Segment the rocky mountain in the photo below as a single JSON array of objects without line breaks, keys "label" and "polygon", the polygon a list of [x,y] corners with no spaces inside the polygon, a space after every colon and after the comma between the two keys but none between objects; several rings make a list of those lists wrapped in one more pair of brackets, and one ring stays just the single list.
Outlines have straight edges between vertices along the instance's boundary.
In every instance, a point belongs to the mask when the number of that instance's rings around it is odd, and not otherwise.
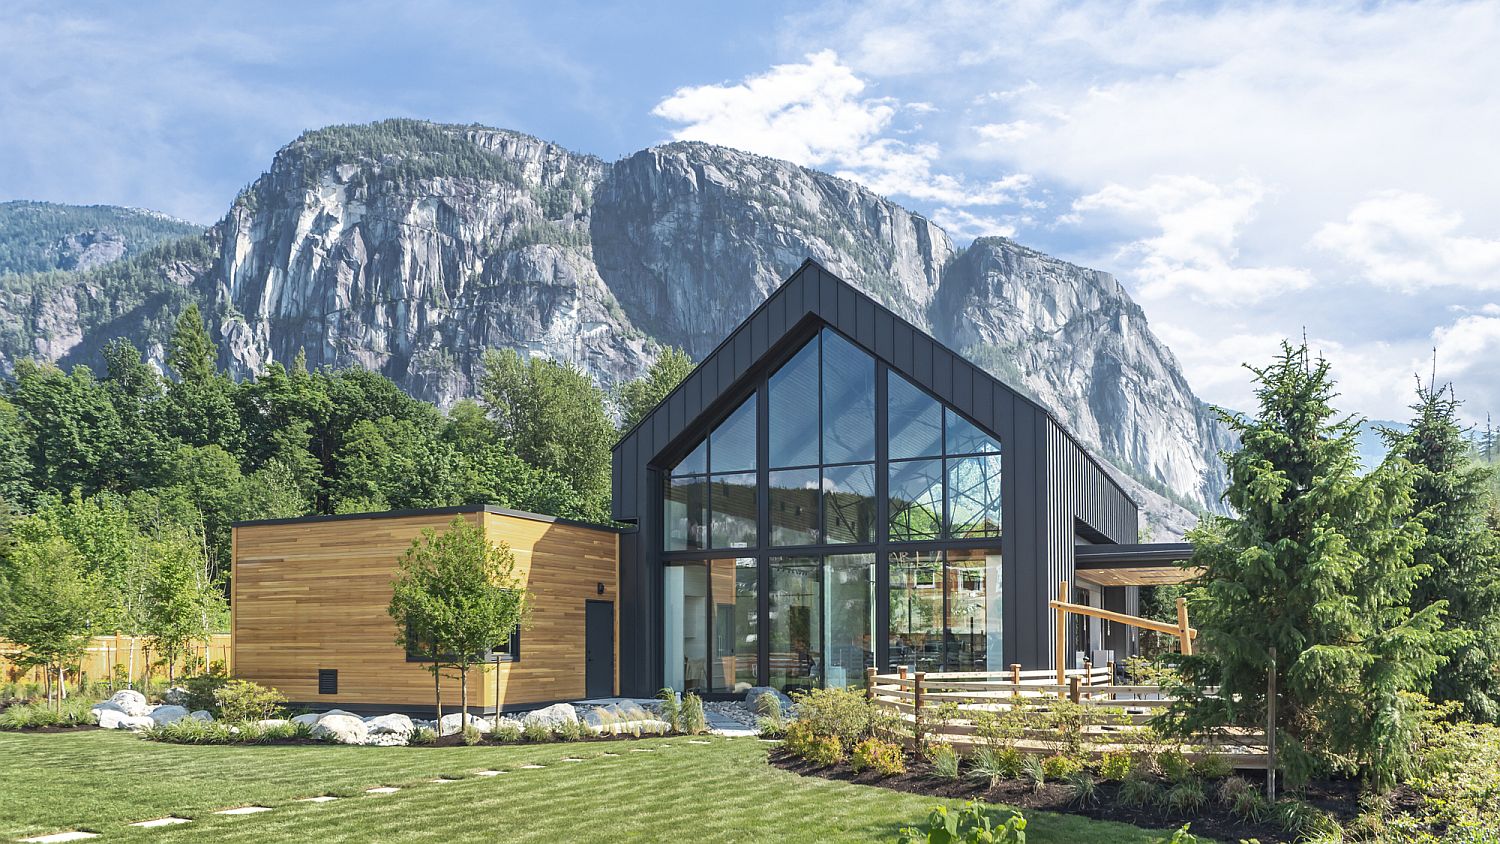
[{"label": "rocky mountain", "polygon": [[1110,275],[1065,263],[1004,239],[983,239],[957,251],[943,229],[854,183],[777,160],[712,145],[678,143],[647,149],[612,163],[509,130],[399,120],[310,131],[286,147],[209,232],[82,273],[0,277],[0,370],[24,354],[68,362],[92,362],[107,339],[127,335],[158,361],[173,313],[192,300],[208,313],[227,368],[243,376],[305,350],[310,364],[378,368],[418,396],[445,404],[471,392],[484,348],[508,347],[578,363],[607,387],[641,373],[664,343],[702,357],[808,256],[1046,405],[1119,471],[1123,480],[1147,506],[1158,539],[1177,535],[1194,521],[1189,509],[1215,508],[1225,480],[1215,455],[1229,440],[1187,385],[1171,352],[1150,331],[1143,312]]},{"label": "rocky mountain", "polygon": [[46,202],[9,201],[0,203],[0,275],[65,270],[87,270],[127,257],[133,256],[156,244],[201,232],[203,227],[147,210],[104,205],[74,206]]}]

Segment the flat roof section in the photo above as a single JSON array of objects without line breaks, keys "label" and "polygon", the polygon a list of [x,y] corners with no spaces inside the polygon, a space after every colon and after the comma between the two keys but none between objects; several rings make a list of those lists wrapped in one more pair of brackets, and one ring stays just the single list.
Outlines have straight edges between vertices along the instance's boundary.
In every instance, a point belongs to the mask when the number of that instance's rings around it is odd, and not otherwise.
[{"label": "flat roof section", "polygon": [[1191,558],[1193,550],[1191,543],[1153,543],[1149,544],[1100,544],[1075,546],[1075,571],[1078,578],[1102,586],[1154,586],[1184,583],[1198,576],[1203,570],[1180,565]]},{"label": "flat roof section", "polygon": [[489,504],[474,504],[448,507],[393,510],[343,514],[317,514],[298,517],[241,521],[232,523],[232,527],[299,524],[312,522],[442,515],[456,515],[483,512],[530,520],[588,528],[604,532],[623,533],[634,529],[610,525],[606,525],[511,509]]}]

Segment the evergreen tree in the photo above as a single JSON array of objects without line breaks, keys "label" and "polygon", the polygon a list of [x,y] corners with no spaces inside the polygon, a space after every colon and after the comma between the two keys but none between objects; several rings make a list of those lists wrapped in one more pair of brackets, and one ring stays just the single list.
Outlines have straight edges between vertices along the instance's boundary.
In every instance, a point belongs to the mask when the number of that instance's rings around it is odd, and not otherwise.
[{"label": "evergreen tree", "polygon": [[182,442],[197,446],[216,445],[235,455],[242,453],[244,446],[239,414],[234,401],[235,384],[218,372],[216,366],[217,352],[196,305],[189,305],[179,317],[172,337],[167,362],[179,378],[169,389],[171,407],[170,432]]},{"label": "evergreen tree", "polygon": [[1255,418],[1220,412],[1225,422],[1239,435],[1241,449],[1225,456],[1231,481],[1225,499],[1237,516],[1208,518],[1189,535],[1195,550],[1190,564],[1204,571],[1188,599],[1200,636],[1194,656],[1183,658],[1184,696],[1165,716],[1162,726],[1176,732],[1265,723],[1267,675],[1275,648],[1282,758],[1290,781],[1301,782],[1320,769],[1363,773],[1377,787],[1389,785],[1407,769],[1416,724],[1410,692],[1424,688],[1441,660],[1437,641],[1444,605],[1437,603],[1413,612],[1409,609],[1414,588],[1427,571],[1412,558],[1425,533],[1413,509],[1410,465],[1397,457],[1361,477],[1356,454],[1357,418],[1336,419],[1330,403],[1335,395],[1327,361],[1310,362],[1307,350],[1286,344],[1276,362],[1255,372],[1259,409]]},{"label": "evergreen tree", "polygon": [[23,439],[29,444],[30,485],[38,491],[70,492],[76,489],[87,495],[115,484],[118,456],[124,449],[120,420],[106,390],[94,377],[89,367],[80,365],[65,374],[58,367],[23,359],[16,365],[16,380],[9,395],[22,423]]},{"label": "evergreen tree", "polygon": [[1412,590],[1411,605],[1414,611],[1441,601],[1447,604],[1446,630],[1451,651],[1448,663],[1434,678],[1431,692],[1436,700],[1460,702],[1469,718],[1493,722],[1500,719],[1500,542],[1487,523],[1492,503],[1489,491],[1491,469],[1475,465],[1459,421],[1459,404],[1450,385],[1424,388],[1419,382],[1410,426],[1406,432],[1383,432],[1393,454],[1413,464],[1414,507],[1426,517],[1426,536],[1415,552],[1415,561],[1426,571]]},{"label": "evergreen tree", "polygon": [[669,346],[664,348],[645,375],[624,384],[620,389],[619,402],[621,417],[621,429],[627,431],[634,426],[669,395],[694,369],[691,359],[684,350]]},{"label": "evergreen tree", "polygon": [[168,432],[168,408],[165,384],[159,374],[143,361],[140,351],[124,340],[118,340],[105,347],[106,374],[105,389],[120,421],[122,447],[117,457],[114,473],[121,489],[157,486],[160,482],[162,469],[178,443]]}]

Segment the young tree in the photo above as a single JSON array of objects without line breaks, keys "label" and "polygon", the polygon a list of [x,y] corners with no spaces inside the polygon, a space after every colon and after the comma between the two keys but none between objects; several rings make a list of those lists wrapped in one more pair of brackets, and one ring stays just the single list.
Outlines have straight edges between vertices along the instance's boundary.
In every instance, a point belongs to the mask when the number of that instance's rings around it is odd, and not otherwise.
[{"label": "young tree", "polygon": [[457,516],[445,531],[424,530],[400,559],[388,611],[397,628],[396,643],[424,656],[434,677],[436,712],[441,721],[441,672],[447,667],[459,673],[464,730],[468,727],[468,673],[474,664],[485,659],[485,651],[503,645],[525,616],[529,597],[515,571],[515,561],[507,546],[487,541],[482,527]]},{"label": "young tree", "polygon": [[166,660],[169,683],[175,682],[177,665],[188,651],[191,642],[207,640],[213,629],[213,623],[224,611],[222,595],[208,577],[204,546],[200,539],[180,530],[172,530],[153,538],[150,543],[148,576],[145,584],[142,627],[154,650]]},{"label": "young tree", "polygon": [[1426,535],[1415,551],[1415,561],[1426,570],[1410,595],[1413,611],[1441,601],[1447,604],[1445,631],[1451,651],[1447,665],[1433,677],[1432,696],[1437,700],[1459,702],[1472,720],[1500,721],[1500,542],[1487,524],[1491,505],[1489,486],[1492,470],[1475,464],[1458,417],[1460,404],[1450,385],[1423,387],[1419,382],[1409,430],[1382,432],[1393,453],[1413,465],[1414,507],[1426,517]]},{"label": "young tree", "polygon": [[1410,465],[1397,457],[1361,477],[1356,460],[1356,418],[1334,419],[1334,387],[1326,360],[1310,361],[1307,349],[1285,344],[1274,364],[1254,371],[1259,409],[1255,417],[1221,413],[1226,423],[1240,436],[1241,450],[1225,456],[1231,481],[1225,499],[1237,516],[1208,518],[1188,536],[1195,547],[1191,565],[1204,570],[1189,599],[1200,637],[1195,655],[1182,659],[1183,697],[1164,718],[1163,727],[1178,732],[1265,723],[1267,674],[1274,648],[1278,692],[1278,727],[1288,779],[1301,782],[1320,768],[1363,772],[1377,788],[1390,784],[1408,764],[1414,724],[1409,692],[1424,688],[1441,660],[1437,640],[1443,609],[1441,601],[1411,612],[1412,590],[1427,571],[1412,558],[1425,533],[1412,505]]},{"label": "young tree", "polygon": [[65,668],[83,656],[105,610],[99,578],[87,572],[85,562],[65,540],[57,535],[39,541],[19,540],[14,543],[0,572],[0,636],[14,648],[7,655],[18,664],[44,667],[49,677],[56,680],[56,701],[59,708],[66,689]]},{"label": "young tree", "polygon": [[693,370],[692,360],[684,350],[671,346],[666,346],[644,376],[625,383],[620,389],[618,402],[621,414],[621,431],[627,431],[634,426],[671,393]]}]

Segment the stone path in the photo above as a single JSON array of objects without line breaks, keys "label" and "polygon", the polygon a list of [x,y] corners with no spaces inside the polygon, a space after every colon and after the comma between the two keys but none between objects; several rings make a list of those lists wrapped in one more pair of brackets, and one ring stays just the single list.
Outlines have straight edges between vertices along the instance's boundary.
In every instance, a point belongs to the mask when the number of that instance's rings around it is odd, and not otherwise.
[{"label": "stone path", "polygon": [[[55,833],[19,839],[24,844],[61,844],[67,842],[87,840],[99,837],[102,833],[79,830],[65,830]],[[150,829],[161,828],[194,823],[191,818],[169,815],[163,817],[126,824],[131,827]],[[254,805],[245,805],[215,811],[211,814],[226,816],[243,816],[275,811],[273,807]],[[493,777],[508,773],[512,770],[532,770],[545,769],[547,765],[532,763],[518,765],[513,769],[487,769],[474,772],[474,777]],[[600,758],[619,757],[619,753],[606,751],[590,757],[563,757],[560,762],[578,763]],[[392,786],[376,786],[364,789],[363,793],[369,795],[387,795],[399,792],[403,788]],[[343,799],[337,796],[325,795],[297,798],[291,802],[326,803]],[[676,746],[669,743],[652,748],[631,748],[630,752],[647,753]],[[430,784],[451,784],[462,780],[439,777],[426,781]],[[691,739],[685,743],[693,745],[710,745],[711,741]]]}]

